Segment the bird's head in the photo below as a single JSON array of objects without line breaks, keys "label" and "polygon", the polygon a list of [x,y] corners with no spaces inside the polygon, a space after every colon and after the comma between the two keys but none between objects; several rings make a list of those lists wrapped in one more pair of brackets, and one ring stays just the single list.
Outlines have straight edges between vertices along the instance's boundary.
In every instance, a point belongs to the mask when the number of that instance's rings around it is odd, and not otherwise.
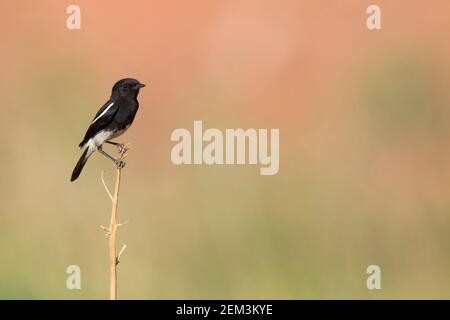
[{"label": "bird's head", "polygon": [[117,81],[113,87],[112,92],[112,96],[125,97],[137,97],[138,93],[141,88],[145,87],[145,84],[140,83],[138,80],[131,78],[127,78]]}]

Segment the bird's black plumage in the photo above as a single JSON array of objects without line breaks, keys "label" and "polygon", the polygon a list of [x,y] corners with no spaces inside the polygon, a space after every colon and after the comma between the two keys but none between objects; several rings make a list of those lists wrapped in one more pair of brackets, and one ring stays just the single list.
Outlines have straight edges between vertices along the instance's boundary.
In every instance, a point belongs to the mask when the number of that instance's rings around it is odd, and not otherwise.
[{"label": "bird's black plumage", "polygon": [[126,105],[127,101],[122,101],[114,101],[110,99],[102,106],[93,119],[82,141],[80,142],[79,147],[81,148],[92,138],[100,131],[110,124],[111,120],[113,119],[117,112],[121,103]]},{"label": "bird's black plumage", "polygon": [[71,181],[76,180],[80,174],[89,156],[97,149],[109,158],[117,163],[118,160],[114,159],[105,153],[101,148],[104,143],[124,133],[132,123],[134,119],[139,106],[137,98],[140,88],[145,86],[135,79],[127,78],[118,81],[113,87],[110,99],[102,106],[95,116],[86,132],[85,136],[79,145],[80,148],[86,146],[86,148],[74,169],[71,177]]}]

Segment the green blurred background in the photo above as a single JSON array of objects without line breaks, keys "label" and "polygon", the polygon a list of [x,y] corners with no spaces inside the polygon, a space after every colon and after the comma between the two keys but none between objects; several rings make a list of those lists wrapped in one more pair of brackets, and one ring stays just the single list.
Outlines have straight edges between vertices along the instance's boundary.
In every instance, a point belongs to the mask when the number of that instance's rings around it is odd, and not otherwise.
[{"label": "green blurred background", "polygon": [[[147,84],[139,96],[141,107],[132,128],[119,140],[132,143],[122,184],[118,218],[131,221],[118,232],[118,245],[128,244],[119,268],[119,297],[123,299],[292,298],[450,298],[450,112],[449,107],[450,1],[376,0],[382,11],[382,31],[369,31],[366,27],[366,9],[373,1],[356,0],[334,1],[87,1],[19,1],[0,3],[1,130],[0,200],[0,299],[103,299],[108,297],[108,262],[107,241],[98,225],[108,224],[111,204],[101,184],[100,171],[107,169],[112,183],[112,163],[95,153],[77,182],[69,183],[69,176],[80,154],[77,146],[96,111],[109,97],[111,86],[117,79],[132,76]],[[177,128],[192,128],[193,120],[203,120],[204,127],[225,128],[280,128],[280,172],[274,176],[260,176],[258,166],[174,166],[170,159],[170,133]],[[373,263],[382,269],[382,290],[369,291],[366,286],[366,268]],[[73,263],[81,267],[82,290],[66,290],[66,268]],[[74,3],[81,7],[81,30],[66,30],[67,6]]]}]

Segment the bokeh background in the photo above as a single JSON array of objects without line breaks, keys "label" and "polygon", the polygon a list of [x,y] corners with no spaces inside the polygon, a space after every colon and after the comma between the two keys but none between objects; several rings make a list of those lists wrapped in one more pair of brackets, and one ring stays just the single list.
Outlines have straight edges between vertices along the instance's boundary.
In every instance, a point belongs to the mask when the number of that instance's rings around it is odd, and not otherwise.
[{"label": "bokeh background", "polygon": [[[132,128],[120,140],[132,143],[121,191],[119,219],[130,223],[118,231],[118,245],[128,244],[119,268],[119,297],[123,299],[293,298],[341,298],[450,298],[450,93],[450,2],[446,0],[245,1],[26,1],[1,1],[0,8],[1,159],[0,164],[0,299],[103,299],[108,297],[108,263],[107,240],[98,225],[108,225],[111,204],[100,181],[100,172],[107,168],[112,183],[112,163],[95,153],[77,181],[70,184],[69,176],[81,152],[77,146],[94,114],[109,96],[112,84],[122,77],[135,77],[148,85],[139,96],[141,107]],[[274,176],[259,176],[259,166],[174,166],[170,159],[170,133],[178,127],[192,130],[193,120],[203,120],[205,128],[280,128],[280,172]],[[375,2],[382,8],[382,31],[369,31],[366,27],[366,8]],[[382,290],[369,291],[366,287],[366,268],[373,263],[382,268]],[[81,266],[82,290],[66,290],[66,267],[72,264]],[[72,3],[81,6],[81,30],[66,30],[66,7]]]}]

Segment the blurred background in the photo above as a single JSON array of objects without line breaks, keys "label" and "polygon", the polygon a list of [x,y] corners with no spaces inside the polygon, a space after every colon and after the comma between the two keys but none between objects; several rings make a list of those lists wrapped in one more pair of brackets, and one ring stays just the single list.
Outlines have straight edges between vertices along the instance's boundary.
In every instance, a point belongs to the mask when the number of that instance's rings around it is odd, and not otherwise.
[{"label": "blurred background", "polygon": [[[17,1],[0,3],[0,90],[1,94],[0,227],[0,299],[108,299],[108,242],[98,225],[109,223],[111,205],[100,180],[101,170],[108,169],[107,180],[112,184],[112,163],[94,153],[77,182],[69,183],[71,172],[81,153],[77,146],[99,107],[108,99],[115,80],[132,76],[147,84],[138,98],[141,106],[133,126],[119,141],[133,143],[123,176],[118,219],[131,221],[118,232],[118,246],[128,244],[119,268],[119,299],[227,299],[450,298],[450,92],[450,1],[375,0],[382,10],[382,30],[370,31],[366,28],[366,8],[375,1],[354,0],[336,1],[134,1]],[[259,166],[174,166],[170,159],[170,133],[178,127],[192,130],[193,120],[203,120],[204,128],[280,128],[280,172],[273,176],[259,176]],[[382,289],[370,291],[366,286],[366,266],[379,265],[382,271]],[[81,30],[66,29],[66,8],[72,3],[81,7]],[[73,264],[81,266],[81,290],[66,289],[66,267]]]}]

